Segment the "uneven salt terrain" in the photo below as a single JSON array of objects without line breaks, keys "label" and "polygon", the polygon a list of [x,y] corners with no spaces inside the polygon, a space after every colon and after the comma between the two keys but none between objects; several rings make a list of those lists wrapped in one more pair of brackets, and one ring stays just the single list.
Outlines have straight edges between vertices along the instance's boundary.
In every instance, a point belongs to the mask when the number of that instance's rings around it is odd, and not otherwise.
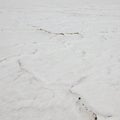
[{"label": "uneven salt terrain", "polygon": [[103,0],[99,1],[93,0],[40,0],[0,0],[0,120],[120,120],[120,0]]}]

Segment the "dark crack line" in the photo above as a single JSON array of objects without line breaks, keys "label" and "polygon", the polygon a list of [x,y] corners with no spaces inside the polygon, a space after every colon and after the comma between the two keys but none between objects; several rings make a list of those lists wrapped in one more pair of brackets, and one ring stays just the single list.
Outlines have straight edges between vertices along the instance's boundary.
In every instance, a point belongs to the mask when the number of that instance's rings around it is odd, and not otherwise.
[{"label": "dark crack line", "polygon": [[[49,31],[45,29],[40,28],[36,30],[38,30],[49,34],[58,35],[63,35],[61,36],[68,35],[82,35],[78,32],[69,32],[67,33],[63,32],[59,32],[57,33]],[[35,26],[34,25],[34,27],[35,27]]]},{"label": "dark crack line", "polygon": [[[78,99],[77,100],[76,103],[77,105],[79,105],[78,103],[80,103],[80,105],[83,105],[81,106],[82,108],[81,109],[83,109],[83,106],[86,112],[88,113],[91,113],[94,119],[94,120],[97,120],[98,119],[98,116],[101,116],[106,119],[106,118],[114,117],[111,114],[104,114],[99,112],[91,108],[90,107],[85,101],[84,98],[82,97],[82,95],[80,95],[79,93],[74,92],[72,90],[73,87],[75,87],[75,85],[72,85],[70,88],[69,91],[70,94],[74,95],[74,96],[77,96]],[[79,107],[80,107],[80,106]]]},{"label": "dark crack line", "polygon": [[[71,89],[69,89],[70,94],[75,95],[76,96],[79,98],[77,99],[76,104],[79,107],[79,110],[81,112],[82,109],[84,112],[86,112],[87,114],[90,115],[91,113],[92,117],[94,120],[97,120],[98,119],[97,114],[94,111],[88,108],[88,106],[86,105],[86,103],[84,103],[84,101],[82,101],[83,97],[81,97],[81,95],[72,91]],[[81,104],[79,105],[79,103]],[[72,87],[71,87],[72,88]],[[81,105],[81,106],[80,106]]]}]

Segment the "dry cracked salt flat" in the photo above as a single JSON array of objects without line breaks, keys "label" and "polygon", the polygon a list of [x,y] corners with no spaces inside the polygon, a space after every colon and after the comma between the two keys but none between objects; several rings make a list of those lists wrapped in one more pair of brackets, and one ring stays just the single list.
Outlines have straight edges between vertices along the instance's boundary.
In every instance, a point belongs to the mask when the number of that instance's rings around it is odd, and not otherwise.
[{"label": "dry cracked salt flat", "polygon": [[100,1],[92,0],[22,0],[0,0],[0,120],[120,120],[120,0],[102,0]]}]

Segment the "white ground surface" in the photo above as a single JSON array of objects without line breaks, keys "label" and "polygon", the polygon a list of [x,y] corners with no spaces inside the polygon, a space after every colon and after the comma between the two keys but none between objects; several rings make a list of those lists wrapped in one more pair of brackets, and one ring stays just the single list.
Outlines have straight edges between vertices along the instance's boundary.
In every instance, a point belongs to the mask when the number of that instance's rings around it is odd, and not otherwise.
[{"label": "white ground surface", "polygon": [[0,120],[120,120],[120,1],[118,0],[85,0],[23,0],[0,0]]}]

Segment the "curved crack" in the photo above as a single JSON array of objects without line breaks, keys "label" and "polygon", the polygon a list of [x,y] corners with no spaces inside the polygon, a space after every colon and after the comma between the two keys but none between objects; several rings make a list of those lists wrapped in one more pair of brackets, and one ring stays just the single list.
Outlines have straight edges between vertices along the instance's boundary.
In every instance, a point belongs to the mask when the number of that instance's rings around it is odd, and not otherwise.
[{"label": "curved crack", "polygon": [[98,120],[98,119],[100,116],[106,119],[107,118],[109,118],[113,116],[111,114],[107,115],[109,114],[104,114],[97,111],[90,107],[84,98],[78,93],[72,91],[72,88],[75,86],[73,85],[72,85],[69,90],[69,93],[76,96],[77,98],[76,104],[80,112],[84,112],[88,114],[90,117],[91,115],[93,120]]}]

